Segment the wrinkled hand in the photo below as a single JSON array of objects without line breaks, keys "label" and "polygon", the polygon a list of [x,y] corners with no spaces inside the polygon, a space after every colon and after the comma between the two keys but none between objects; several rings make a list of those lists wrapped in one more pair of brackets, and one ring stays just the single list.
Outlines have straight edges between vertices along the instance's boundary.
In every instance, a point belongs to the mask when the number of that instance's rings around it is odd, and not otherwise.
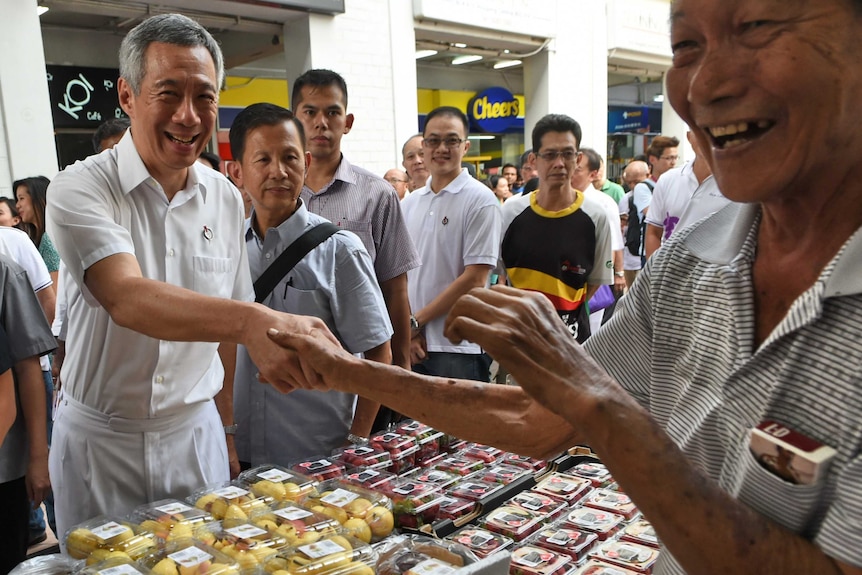
[{"label": "wrinkled hand", "polygon": [[479,344],[494,358],[507,369],[523,390],[545,407],[575,424],[579,409],[588,409],[596,397],[616,385],[602,369],[590,359],[573,337],[544,295],[503,286],[495,286],[490,289],[473,289],[457,301],[447,317],[444,334],[453,342],[465,339]]},{"label": "wrinkled hand", "polygon": [[313,371],[308,369],[293,349],[280,346],[267,335],[268,330],[274,329],[281,333],[306,335],[317,341],[323,346],[342,350],[340,343],[329,330],[323,321],[318,318],[281,313],[259,305],[257,314],[251,319],[244,343],[252,360],[259,370],[259,379],[274,386],[278,390],[285,393],[298,389],[312,389],[318,386],[318,375]]},{"label": "wrinkled hand", "polygon": [[613,288],[615,295],[618,300],[622,296],[626,288],[626,284],[625,277],[621,277],[614,275],[614,283]]},{"label": "wrinkled hand", "polygon": [[266,334],[273,344],[284,350],[288,350],[299,364],[308,384],[307,389],[327,390],[332,389],[344,391],[343,384],[349,380],[351,370],[359,363],[363,361],[343,349],[340,345],[334,346],[327,340],[316,334],[303,334],[292,332],[271,330]]},{"label": "wrinkled hand", "polygon": [[34,508],[40,505],[50,492],[51,486],[48,469],[48,460],[47,453],[43,456],[31,457],[28,464],[25,481],[28,497]]},{"label": "wrinkled hand", "polygon": [[411,338],[410,345],[410,359],[411,365],[419,364],[427,358],[427,345],[424,333],[420,332]]}]

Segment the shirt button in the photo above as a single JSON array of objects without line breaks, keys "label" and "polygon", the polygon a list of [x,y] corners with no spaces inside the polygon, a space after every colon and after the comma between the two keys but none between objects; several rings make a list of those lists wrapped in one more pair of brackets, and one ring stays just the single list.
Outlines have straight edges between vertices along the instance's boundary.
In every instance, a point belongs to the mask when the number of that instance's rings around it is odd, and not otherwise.
[{"label": "shirt button", "polygon": [[272,256],[272,254],[271,252],[267,252],[265,255],[265,259],[270,260]]},{"label": "shirt button", "polygon": [[173,249],[170,249],[168,253],[169,256],[172,257],[176,254],[175,253]]},{"label": "shirt button", "polygon": [[158,384],[162,384],[164,381],[164,377],[160,375],[155,378],[155,382]]}]

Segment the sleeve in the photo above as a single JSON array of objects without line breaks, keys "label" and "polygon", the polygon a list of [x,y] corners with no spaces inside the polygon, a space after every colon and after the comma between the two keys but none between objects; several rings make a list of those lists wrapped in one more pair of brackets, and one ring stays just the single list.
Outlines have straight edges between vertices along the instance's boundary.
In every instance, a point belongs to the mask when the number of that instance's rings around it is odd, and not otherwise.
[{"label": "sleeve", "polygon": [[54,273],[59,271],[60,257],[47,231],[42,237],[39,248],[39,252],[50,273]]},{"label": "sleeve", "polygon": [[14,363],[12,360],[10,346],[10,342],[6,332],[2,325],[0,325],[0,374],[4,373],[13,367]]},{"label": "sleeve", "polygon": [[16,334],[14,338],[9,340],[11,356],[13,363],[29,357],[41,356],[55,349],[56,342],[45,317],[44,313],[32,288],[26,272],[6,257],[0,257],[0,272],[2,301],[0,301],[0,323],[8,333]]},{"label": "sleeve", "polygon": [[669,188],[669,184],[670,178],[660,178],[656,184],[649,203],[650,208],[646,217],[646,222],[664,229],[664,215],[667,210],[666,205],[666,201]]},{"label": "sleeve", "polygon": [[634,189],[634,202],[640,214],[642,214],[643,210],[650,207],[652,197],[652,193],[648,186],[644,184],[637,184]]},{"label": "sleeve", "polygon": [[5,235],[3,240],[9,243],[12,259],[26,271],[34,292],[40,291],[52,285],[52,280],[45,262],[39,251],[28,236],[24,232],[16,233]]},{"label": "sleeve", "polygon": [[365,352],[389,340],[393,333],[386,305],[374,274],[374,270],[370,256],[362,244],[360,239],[351,233],[344,230],[332,238],[336,242],[335,263],[331,291],[330,304],[334,323],[339,336],[350,353]]},{"label": "sleeve", "polygon": [[465,266],[472,265],[483,265],[496,266],[499,259],[501,239],[501,208],[495,197],[492,203],[481,205],[476,209],[470,210],[470,214],[465,217],[464,246],[463,262]]},{"label": "sleeve", "polygon": [[611,242],[612,234],[611,225],[605,214],[605,210],[596,205],[594,219],[596,230],[596,237],[593,269],[588,280],[588,284],[614,284],[613,267],[613,256]]},{"label": "sleeve", "polygon": [[862,566],[862,454],[857,453],[841,471],[836,489],[822,526],[813,542],[826,554],[835,559],[854,566]]},{"label": "sleeve", "polygon": [[95,302],[83,282],[84,272],[93,264],[116,253],[127,253],[135,255],[134,246],[129,232],[119,224],[119,207],[111,196],[110,184],[106,178],[98,178],[90,173],[79,170],[71,171],[67,169],[56,176],[48,188],[47,217],[48,231],[62,259],[68,268],[71,276],[91,304]]},{"label": "sleeve", "polygon": [[376,276],[379,282],[384,282],[399,276],[420,265],[419,256],[405,223],[401,208],[401,203],[394,189],[387,183],[383,181],[387,189],[380,194],[381,199],[374,213],[375,234],[380,240],[374,265]]},{"label": "sleeve", "polygon": [[58,282],[56,296],[55,317],[52,326],[52,331],[57,338],[65,341],[68,328],[67,323],[68,301],[67,290],[69,287],[69,282],[72,282],[65,265],[61,261],[58,272]]}]

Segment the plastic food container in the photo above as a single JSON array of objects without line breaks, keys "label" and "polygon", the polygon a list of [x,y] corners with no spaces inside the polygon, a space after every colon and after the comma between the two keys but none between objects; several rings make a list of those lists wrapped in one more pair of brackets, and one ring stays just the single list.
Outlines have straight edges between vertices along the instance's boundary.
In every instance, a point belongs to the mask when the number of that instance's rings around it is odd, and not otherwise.
[{"label": "plastic food container", "polygon": [[497,448],[476,443],[469,443],[460,450],[460,454],[465,457],[472,459],[478,459],[488,465],[496,463],[498,458],[503,454],[503,451]]},{"label": "plastic food container", "polygon": [[377,575],[450,575],[460,568],[478,561],[477,556],[465,547],[452,541],[435,539],[420,535],[408,535],[390,539],[378,549]]},{"label": "plastic food container", "polygon": [[331,516],[305,508],[296,503],[287,501],[275,504],[271,510],[262,510],[254,514],[251,519],[251,523],[260,528],[265,529],[271,534],[284,538],[288,546],[293,546],[312,543],[328,535],[340,534],[343,530],[341,524]]},{"label": "plastic food container", "polygon": [[84,568],[76,573],[76,575],[149,575],[152,571],[142,567],[136,562],[126,557],[110,557],[93,565]]},{"label": "plastic food container", "polygon": [[384,470],[391,466],[391,454],[387,451],[369,446],[359,445],[353,445],[345,448],[340,448],[333,452],[332,459],[346,467],[353,468],[364,468]]},{"label": "plastic food container", "polygon": [[396,432],[416,438],[419,448],[416,454],[416,464],[420,465],[444,451],[449,443],[449,436],[417,421],[411,421],[400,424],[396,429]]},{"label": "plastic food container", "polygon": [[573,562],[572,558],[564,554],[531,545],[524,545],[513,550],[510,567],[509,575],[564,575],[570,569]]},{"label": "plastic food container", "polygon": [[294,464],[290,467],[295,472],[306,475],[318,481],[324,481],[340,477],[345,474],[346,470],[345,465],[328,458],[315,458],[317,459],[305,460]]},{"label": "plastic food container", "polygon": [[454,521],[474,512],[477,506],[476,502],[463,499],[445,494],[439,497],[437,501],[439,508],[437,516],[437,520],[449,519]]},{"label": "plastic food container", "polygon": [[400,527],[417,528],[422,525],[434,522],[437,518],[439,507],[440,490],[438,486],[405,479],[400,479],[393,484],[387,494],[391,497],[396,524]]},{"label": "plastic food container", "polygon": [[357,469],[341,478],[344,482],[374,491],[381,491],[385,492],[389,487],[398,477],[393,473],[376,469]]},{"label": "plastic food container", "polygon": [[159,501],[142,505],[136,508],[129,516],[130,521],[137,524],[142,528],[155,534],[160,540],[167,541],[184,537],[192,537],[198,529],[215,521],[214,517],[207,511],[191,506],[184,502],[173,499],[165,499]]},{"label": "plastic food container", "polygon": [[504,487],[501,483],[493,483],[477,479],[467,478],[449,487],[446,491],[448,494],[465,499],[476,501],[495,492]]},{"label": "plastic food container", "polygon": [[73,559],[69,556],[57,554],[33,557],[20,563],[10,571],[10,575],[71,575],[78,572],[84,562]]},{"label": "plastic food container", "polygon": [[271,497],[276,501],[295,501],[315,489],[316,482],[309,477],[276,465],[263,465],[245,471],[239,475],[239,483],[256,495]]},{"label": "plastic food container", "polygon": [[473,526],[468,526],[454,533],[446,538],[462,545],[468,548],[479,557],[483,558],[503,550],[511,548],[514,544],[514,540],[501,534],[492,532],[482,528]]},{"label": "plastic food container", "polygon": [[592,485],[597,488],[606,487],[613,482],[613,478],[605,466],[601,463],[585,462],[576,465],[565,472],[576,477],[584,478],[590,480]]},{"label": "plastic food container", "polygon": [[462,476],[454,473],[438,469],[428,468],[418,468],[408,472],[403,475],[404,478],[438,486],[442,489],[446,488],[460,480]]},{"label": "plastic food container", "polygon": [[268,573],[287,572],[293,575],[373,575],[376,562],[376,554],[368,544],[351,537],[343,535],[331,535],[314,543],[286,548],[265,562],[263,568]]},{"label": "plastic food container", "polygon": [[637,575],[638,572],[613,565],[592,559],[590,559],[583,565],[571,574],[574,575]]},{"label": "plastic food container", "polygon": [[552,521],[565,515],[569,509],[566,503],[545,494],[531,491],[525,491],[515,495],[504,504],[509,505],[513,505],[527,510],[539,516],[544,517],[546,522]]},{"label": "plastic food container", "polygon": [[571,511],[564,520],[564,523],[572,526],[577,529],[581,529],[593,532],[597,534],[599,540],[604,541],[619,531],[625,519],[620,515],[588,507],[578,507]]},{"label": "plastic food container", "polygon": [[383,494],[364,489],[339,480],[332,480],[319,484],[317,492],[302,499],[300,504],[310,509],[327,515],[335,519],[352,535],[362,540],[375,542],[389,535],[395,527],[391,501]]},{"label": "plastic food container", "polygon": [[212,486],[203,488],[194,492],[187,500],[197,508],[209,512],[215,519],[223,521],[228,525],[240,524],[248,521],[250,515],[261,509],[267,509],[274,500],[272,496],[262,495],[256,495],[237,482],[224,484],[220,486]]},{"label": "plastic food container", "polygon": [[457,455],[453,455],[440,460],[434,464],[434,468],[446,471],[462,476],[466,476],[484,468],[485,464],[482,460],[468,458]]},{"label": "plastic food container", "polygon": [[389,470],[396,474],[400,474],[415,467],[416,458],[416,454],[419,450],[419,446],[416,438],[410,436],[392,432],[388,432],[370,437],[369,446],[382,450],[388,451],[390,453],[392,464]]},{"label": "plastic food container", "polygon": [[594,508],[607,511],[621,515],[629,520],[638,514],[638,509],[627,495],[621,492],[604,489],[596,489],[583,500],[583,505]]},{"label": "plastic food container", "polygon": [[528,541],[533,545],[568,555],[577,561],[582,560],[598,541],[597,534],[560,525],[547,527],[534,534]]},{"label": "plastic food container", "polygon": [[567,475],[559,473],[552,473],[540,481],[533,489],[533,491],[551,496],[571,504],[580,500],[592,490],[590,481],[586,479]]},{"label": "plastic food container", "polygon": [[520,507],[508,505],[503,505],[487,514],[482,521],[482,526],[489,530],[505,535],[517,541],[522,541],[543,526],[542,518]]},{"label": "plastic food container", "polygon": [[153,552],[140,559],[140,564],[150,569],[153,575],[239,575],[240,568],[236,561],[210,546],[190,538],[173,540],[163,548]]},{"label": "plastic food container", "polygon": [[215,533],[215,540],[212,547],[237,561],[244,575],[253,575],[266,559],[273,556],[280,550],[288,546],[287,538],[273,533],[252,523],[244,523],[230,527],[225,527]]},{"label": "plastic food container", "polygon": [[481,471],[476,477],[484,481],[494,483],[499,483],[505,485],[531,473],[525,469],[503,464],[495,464]]},{"label": "plastic food container", "polygon": [[650,522],[645,519],[640,519],[631,523],[624,528],[621,539],[659,549],[659,542],[654,529]]},{"label": "plastic food container", "polygon": [[103,516],[99,516],[71,528],[65,535],[67,553],[74,559],[85,559],[87,565],[92,565],[110,557],[122,558],[125,557],[135,561],[147,553],[156,546],[155,535],[131,523],[118,518]]},{"label": "plastic food container", "polygon": [[626,568],[641,573],[649,573],[660,552],[654,548],[626,541],[613,540],[604,542],[589,553],[589,557]]},{"label": "plastic food container", "polygon": [[498,459],[498,463],[521,468],[537,474],[543,471],[547,468],[547,462],[542,460],[507,452]]}]

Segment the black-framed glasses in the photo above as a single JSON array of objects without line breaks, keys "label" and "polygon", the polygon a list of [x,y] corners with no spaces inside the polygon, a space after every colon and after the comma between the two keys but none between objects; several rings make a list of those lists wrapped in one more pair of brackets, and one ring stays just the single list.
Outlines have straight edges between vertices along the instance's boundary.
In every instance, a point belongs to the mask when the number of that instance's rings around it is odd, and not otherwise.
[{"label": "black-framed glasses", "polygon": [[580,152],[570,149],[563,150],[550,150],[537,153],[537,157],[549,162],[554,161],[559,157],[563,157],[564,161],[569,161],[573,160],[578,156]]},{"label": "black-framed glasses", "polygon": [[456,137],[448,137],[444,139],[433,137],[423,138],[423,147],[430,149],[436,149],[442,143],[448,148],[455,148],[466,140]]},{"label": "black-framed glasses", "polygon": [[403,183],[407,183],[410,181],[408,180],[392,177],[388,178],[384,179],[391,184]]}]

